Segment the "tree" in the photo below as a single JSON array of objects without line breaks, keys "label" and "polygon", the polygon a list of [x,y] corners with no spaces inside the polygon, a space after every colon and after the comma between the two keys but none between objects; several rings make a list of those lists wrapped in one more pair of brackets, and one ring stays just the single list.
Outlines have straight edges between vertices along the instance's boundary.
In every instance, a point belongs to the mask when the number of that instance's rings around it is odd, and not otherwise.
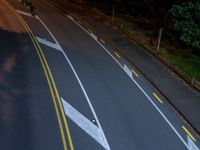
[{"label": "tree", "polygon": [[32,15],[33,16],[37,15],[36,14],[35,8],[29,0],[18,0],[29,9]]},{"label": "tree", "polygon": [[177,32],[178,30],[179,37],[182,42],[193,49],[198,50],[197,54],[198,53],[200,52],[200,1],[193,1],[195,2],[190,1],[189,2],[185,2],[178,5],[173,5],[173,6],[170,10],[170,12],[172,15],[174,19],[174,27],[173,27]]}]

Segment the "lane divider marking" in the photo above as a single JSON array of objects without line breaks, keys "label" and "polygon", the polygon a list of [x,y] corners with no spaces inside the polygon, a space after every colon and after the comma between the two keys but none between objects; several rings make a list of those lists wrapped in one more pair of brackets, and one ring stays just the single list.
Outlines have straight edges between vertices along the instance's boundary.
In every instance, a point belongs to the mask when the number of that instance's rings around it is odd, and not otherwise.
[{"label": "lane divider marking", "polygon": [[114,52],[117,57],[120,58],[122,57],[115,51],[116,52]]},{"label": "lane divider marking", "polygon": [[189,135],[192,140],[196,142],[196,140],[193,136],[187,129],[185,126],[182,126],[182,129]]},{"label": "lane divider marking", "polygon": [[163,104],[163,102],[156,93],[153,93],[153,95],[159,102]]},{"label": "lane divider marking", "polygon": [[139,76],[136,72],[135,70],[131,69],[131,70],[135,75],[136,77],[140,77]]}]

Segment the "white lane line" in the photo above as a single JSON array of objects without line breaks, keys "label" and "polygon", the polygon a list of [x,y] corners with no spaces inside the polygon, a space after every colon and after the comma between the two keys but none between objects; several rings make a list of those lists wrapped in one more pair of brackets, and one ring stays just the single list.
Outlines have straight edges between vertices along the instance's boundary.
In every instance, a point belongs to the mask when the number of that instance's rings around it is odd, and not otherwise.
[{"label": "white lane line", "polygon": [[65,112],[66,115],[77,125],[88,134],[95,140],[103,147],[106,149],[107,149],[107,146],[103,139],[103,136],[101,130],[89,120],[79,112],[65,100],[61,97],[61,98]]},{"label": "white lane line", "polygon": [[29,17],[33,17],[34,18],[31,14],[23,11],[17,10],[16,11],[21,14]]},{"label": "white lane line", "polygon": [[48,46],[57,50],[62,51],[61,47],[58,45],[54,43],[50,42],[45,39],[39,38],[41,37],[36,36],[36,37],[39,42],[40,43],[44,45]]},{"label": "white lane line", "polygon": [[[163,113],[159,108],[148,95],[143,89],[137,82],[134,78],[131,78],[132,80],[141,91],[147,98],[152,104],[159,113],[171,128],[178,137],[187,148],[188,148],[188,146],[184,139],[182,137],[172,124]],[[97,40],[95,41],[107,52],[120,67],[124,70],[123,66],[122,66],[112,54]],[[76,22],[77,21],[71,20],[76,24],[87,33],[88,33],[89,36],[90,34],[86,29]]]},{"label": "white lane line", "polygon": [[98,126],[102,133],[104,142],[106,143],[106,148],[107,146],[106,150],[110,150],[110,147],[106,138],[103,130],[99,120],[94,109],[92,104],[88,96],[82,83],[71,62],[66,54],[58,42],[49,29],[41,19],[37,16],[39,20],[49,33],[55,41],[60,48],[61,48],[61,52],[62,52],[65,58],[70,66],[70,67],[72,70],[79,84],[86,99],[89,106],[96,121]]}]

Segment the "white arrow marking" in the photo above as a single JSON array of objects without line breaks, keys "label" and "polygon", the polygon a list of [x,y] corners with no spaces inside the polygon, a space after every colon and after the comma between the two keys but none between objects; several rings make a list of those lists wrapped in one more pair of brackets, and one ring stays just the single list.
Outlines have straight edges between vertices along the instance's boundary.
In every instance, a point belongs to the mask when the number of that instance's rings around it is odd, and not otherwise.
[{"label": "white arrow marking", "polygon": [[108,150],[107,144],[104,140],[104,133],[103,135],[102,130],[95,125],[79,112],[68,103],[61,97],[61,98],[65,112],[66,115],[76,124],[83,130],[88,134],[96,141],[102,146],[106,149]]},{"label": "white arrow marking", "polygon": [[187,136],[188,146],[188,150],[200,150],[197,146],[189,136]]},{"label": "white arrow marking", "polygon": [[40,43],[44,45],[48,46],[57,50],[62,51],[62,48],[61,50],[60,46],[55,43],[50,42],[45,39],[43,39],[39,37],[36,36],[36,37],[39,42]]}]

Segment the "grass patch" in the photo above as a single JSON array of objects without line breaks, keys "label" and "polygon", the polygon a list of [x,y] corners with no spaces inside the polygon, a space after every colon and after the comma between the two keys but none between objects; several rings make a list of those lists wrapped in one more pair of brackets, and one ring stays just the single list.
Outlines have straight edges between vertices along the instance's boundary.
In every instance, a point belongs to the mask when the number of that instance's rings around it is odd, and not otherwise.
[{"label": "grass patch", "polygon": [[190,57],[186,57],[180,56],[176,54],[171,54],[166,52],[161,54],[162,55],[166,58],[172,63],[173,63],[187,74],[192,77],[196,77],[197,80],[200,81],[200,57],[192,55]]}]

